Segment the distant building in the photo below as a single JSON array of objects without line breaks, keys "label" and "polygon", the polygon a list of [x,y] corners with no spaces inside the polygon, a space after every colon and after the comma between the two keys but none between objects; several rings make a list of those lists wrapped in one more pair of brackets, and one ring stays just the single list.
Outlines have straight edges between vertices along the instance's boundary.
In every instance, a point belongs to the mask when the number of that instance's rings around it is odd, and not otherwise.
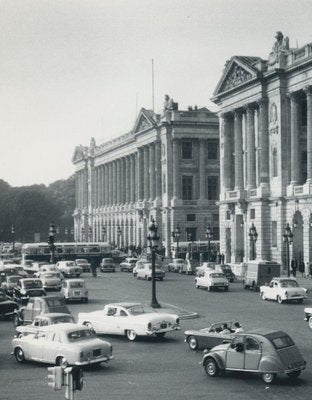
[{"label": "distant building", "polygon": [[234,56],[227,62],[221,78],[216,88],[213,100],[220,108],[221,183],[220,204],[220,246],[225,255],[226,262],[238,262],[249,259],[252,246],[248,234],[253,222],[258,234],[255,251],[257,258],[280,261],[285,267],[286,259],[286,249],[282,235],[288,222],[293,234],[293,243],[290,247],[290,258],[295,258],[299,261],[312,262],[312,43],[308,44],[301,48],[290,49],[288,38],[278,31],[273,48],[267,61],[257,57]]},{"label": "distant building", "polygon": [[209,222],[215,239],[219,239],[219,215],[218,207],[215,203],[219,197],[219,126],[218,117],[206,108],[189,107],[186,111],[178,110],[178,104],[166,96],[163,114],[159,115],[150,110],[142,109],[131,132],[98,146],[93,138],[89,147],[81,146],[76,147],[73,159],[76,171],[76,208],[74,213],[75,233],[75,240],[108,241],[120,247],[126,247],[132,245],[144,247],[147,241],[148,227],[152,216],[156,220],[160,241],[169,253],[172,240],[171,233],[178,223],[181,233],[180,241],[193,240],[205,240],[205,232]]}]

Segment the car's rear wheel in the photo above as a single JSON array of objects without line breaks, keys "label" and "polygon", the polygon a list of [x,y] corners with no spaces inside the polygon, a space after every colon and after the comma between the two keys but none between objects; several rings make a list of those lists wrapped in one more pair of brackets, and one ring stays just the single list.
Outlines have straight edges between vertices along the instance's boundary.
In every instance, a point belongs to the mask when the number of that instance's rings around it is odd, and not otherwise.
[{"label": "car's rear wheel", "polygon": [[128,339],[128,340],[133,341],[136,339],[137,335],[135,331],[133,330],[128,330],[126,331],[126,335]]},{"label": "car's rear wheel", "polygon": [[190,349],[194,351],[198,349],[198,341],[196,337],[194,336],[190,336],[187,341]]},{"label": "car's rear wheel", "polygon": [[312,329],[312,316],[310,316],[308,322],[309,327]]},{"label": "car's rear wheel", "polygon": [[206,362],[205,363],[205,370],[208,376],[213,377],[217,376],[219,373],[219,368],[217,364],[213,358],[208,358]]},{"label": "car's rear wheel", "polygon": [[295,371],[287,374],[287,376],[291,379],[295,379],[299,377],[301,373],[300,369],[299,371]]},{"label": "car's rear wheel", "polygon": [[62,356],[58,356],[60,357],[56,357],[58,358],[56,359],[55,364],[58,366],[66,367],[68,364],[68,362],[66,358]]},{"label": "car's rear wheel", "polygon": [[158,332],[160,333],[156,333],[156,337],[161,338],[165,336],[166,332]]},{"label": "car's rear wheel", "polygon": [[276,374],[272,373],[264,373],[260,375],[262,376],[261,377],[264,382],[268,384],[272,383],[274,381]]},{"label": "car's rear wheel", "polygon": [[17,326],[21,325],[21,322],[18,316],[19,315],[14,314],[13,319],[14,326]]},{"label": "car's rear wheel", "polygon": [[260,293],[262,300],[266,300],[266,298],[263,291],[262,293],[261,291],[261,295]]},{"label": "car's rear wheel", "polygon": [[282,305],[283,301],[280,295],[278,295],[277,297],[277,301],[280,305],[281,303]]},{"label": "car's rear wheel", "polygon": [[14,352],[15,357],[17,361],[17,362],[22,363],[26,360],[25,359],[24,353],[22,349],[23,348],[17,347]]}]

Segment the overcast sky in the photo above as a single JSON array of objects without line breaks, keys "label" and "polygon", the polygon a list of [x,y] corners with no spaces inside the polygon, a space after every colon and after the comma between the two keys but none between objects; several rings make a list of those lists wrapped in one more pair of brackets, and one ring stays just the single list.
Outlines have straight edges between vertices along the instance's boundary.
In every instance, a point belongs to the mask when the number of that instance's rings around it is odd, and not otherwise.
[{"label": "overcast sky", "polygon": [[154,59],[155,79],[155,110],[160,112],[166,92],[179,104],[179,108],[185,108],[189,105],[206,106],[212,110],[217,109],[209,100],[221,75],[226,60],[233,55],[249,55],[267,58],[274,42],[275,32],[279,30],[289,37],[291,47],[301,46],[312,41],[312,0],[89,0],[0,0],[0,178],[15,186],[43,183],[48,184],[58,179],[66,178],[74,172],[71,160],[76,144],[89,145],[92,135],[98,144],[131,130],[135,122],[136,109],[152,107],[151,59]]}]

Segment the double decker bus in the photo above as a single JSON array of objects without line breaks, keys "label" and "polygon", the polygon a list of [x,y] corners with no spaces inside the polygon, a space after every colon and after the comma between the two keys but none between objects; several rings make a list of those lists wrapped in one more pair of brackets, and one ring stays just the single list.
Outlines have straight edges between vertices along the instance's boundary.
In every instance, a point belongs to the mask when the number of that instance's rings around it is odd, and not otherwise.
[{"label": "double decker bus", "polygon": [[189,259],[196,261],[199,263],[201,262],[212,261],[212,262],[216,261],[217,255],[219,252],[219,240],[211,240],[210,242],[206,241],[195,241],[179,242],[179,245],[177,249],[177,242],[172,243],[171,248],[171,253],[173,258],[181,258],[185,259],[188,254]]},{"label": "double decker bus", "polygon": [[[110,244],[105,242],[57,242],[55,245],[55,250],[54,257],[56,262],[62,260],[74,260],[80,258],[86,259],[90,262],[99,265],[102,259],[106,257],[110,258],[112,249]],[[29,243],[23,244],[21,251],[22,255],[22,263],[25,264],[29,260],[40,262],[41,261],[49,262],[51,253],[48,243],[44,242],[38,243]]]}]

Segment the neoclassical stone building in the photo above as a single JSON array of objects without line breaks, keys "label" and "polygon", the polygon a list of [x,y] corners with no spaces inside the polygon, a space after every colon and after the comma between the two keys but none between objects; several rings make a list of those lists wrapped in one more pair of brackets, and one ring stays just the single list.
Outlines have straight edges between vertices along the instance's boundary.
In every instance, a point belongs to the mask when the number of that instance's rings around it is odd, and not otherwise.
[{"label": "neoclassical stone building", "polygon": [[219,210],[215,203],[219,197],[219,123],[217,115],[204,108],[190,107],[185,111],[179,110],[177,105],[167,95],[163,115],[155,114],[152,110],[141,109],[136,122],[131,132],[98,146],[92,138],[90,147],[80,146],[76,147],[73,158],[73,162],[76,170],[76,208],[74,213],[75,235],[76,240],[108,241],[122,247],[133,245],[145,247],[149,223],[152,216],[157,221],[161,241],[169,254],[172,241],[171,233],[178,223],[181,230],[181,242],[191,235],[192,240],[205,240],[205,231],[209,222],[213,230],[215,239],[219,239]]},{"label": "neoclassical stone building", "polygon": [[293,243],[290,247],[290,256],[305,262],[312,262],[312,42],[301,48],[289,48],[289,39],[278,32],[273,48],[267,60],[256,57],[233,56],[226,64],[223,74],[217,86],[212,100],[220,107],[221,186],[220,197],[220,247],[228,262],[239,262],[243,259],[249,259],[251,246],[248,235],[249,228],[253,222],[258,234],[256,245],[256,257],[281,262],[285,267],[286,255],[282,234],[288,222],[293,232]]}]

